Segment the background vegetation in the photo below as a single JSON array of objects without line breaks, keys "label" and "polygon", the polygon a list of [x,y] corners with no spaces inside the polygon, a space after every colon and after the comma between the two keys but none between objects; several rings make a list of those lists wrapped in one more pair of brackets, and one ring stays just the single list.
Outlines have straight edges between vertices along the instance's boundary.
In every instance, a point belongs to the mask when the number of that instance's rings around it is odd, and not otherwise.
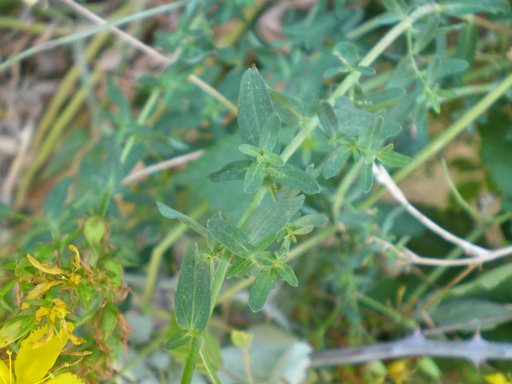
[{"label": "background vegetation", "polygon": [[[213,1],[52,1],[36,3],[0,0],[0,256],[0,359],[5,360],[40,325],[69,336],[71,341],[57,360],[54,373],[73,372],[86,382],[161,383],[173,382],[322,383],[509,383],[510,363],[492,360],[500,355],[512,359],[510,257],[512,236],[512,108],[512,10],[507,0],[381,0]],[[407,351],[400,356],[380,344],[386,342]],[[398,341],[421,329],[423,333],[403,342]],[[346,354],[347,346],[362,349]],[[383,346],[383,354],[368,346]],[[438,358],[448,351],[452,360]]]}]

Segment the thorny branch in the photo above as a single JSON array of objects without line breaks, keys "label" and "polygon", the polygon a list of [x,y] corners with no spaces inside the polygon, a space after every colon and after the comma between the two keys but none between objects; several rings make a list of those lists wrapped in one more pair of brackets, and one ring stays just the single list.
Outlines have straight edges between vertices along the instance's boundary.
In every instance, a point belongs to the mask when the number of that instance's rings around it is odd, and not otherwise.
[{"label": "thorny branch", "polygon": [[395,246],[384,240],[374,238],[373,240],[381,244],[386,249],[395,251],[403,260],[409,263],[436,266],[459,266],[478,265],[498,259],[512,254],[512,246],[491,250],[477,246],[451,233],[434,222],[413,206],[396,184],[383,166],[375,164],[373,166],[373,173],[378,183],[385,187],[394,199],[410,214],[419,221],[426,227],[447,241],[463,249],[466,254],[473,257],[464,259],[450,260],[422,257],[406,248],[402,250],[398,250]]},{"label": "thorny branch", "polygon": [[477,366],[488,360],[512,360],[512,343],[498,343],[485,341],[477,332],[472,339],[461,341],[439,341],[426,339],[420,330],[412,335],[401,340],[354,348],[343,348],[314,353],[311,357],[311,368],[365,363],[376,360],[387,360],[411,357],[427,356],[439,358],[452,358],[465,359]]}]

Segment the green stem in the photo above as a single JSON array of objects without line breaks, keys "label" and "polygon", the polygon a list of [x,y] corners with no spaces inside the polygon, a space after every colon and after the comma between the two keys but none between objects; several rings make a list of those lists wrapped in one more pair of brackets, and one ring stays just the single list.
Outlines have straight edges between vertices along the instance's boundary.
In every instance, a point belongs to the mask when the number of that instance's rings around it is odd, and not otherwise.
[{"label": "green stem", "polygon": [[378,301],[372,298],[361,293],[358,293],[358,300],[366,306],[396,322],[397,324],[406,326],[407,328],[412,329],[416,328],[416,323],[411,319],[405,317],[400,313],[395,310],[384,305]]},{"label": "green stem", "polygon": [[[440,12],[441,8],[438,4],[427,4],[420,7],[409,16],[393,27],[367,54],[358,65],[363,66],[369,66],[394,42],[400,35],[411,27],[415,21],[429,14]],[[361,75],[359,72],[354,72],[347,76],[344,80],[335,90],[331,96],[331,99],[335,99],[344,95],[359,79]]]},{"label": "green stem", "polygon": [[185,365],[182,378],[181,379],[181,384],[191,384],[197,359],[201,347],[202,341],[202,336],[198,336],[193,338],[191,348],[188,355]]},{"label": "green stem", "polygon": [[[139,115],[136,122],[140,125],[144,124],[148,118],[158,100],[160,93],[160,88],[154,88],[151,93],[149,97],[145,103],[142,110]],[[121,154],[120,160],[122,164],[124,164],[136,140],[136,135],[131,135],[126,142]]]},{"label": "green stem", "polygon": [[214,384],[222,384],[222,383],[215,371],[215,367],[213,367],[210,361],[205,354],[203,350],[199,351],[199,355],[208,375]]},{"label": "green stem", "polygon": [[[484,97],[457,121],[430,142],[430,144],[417,154],[409,164],[393,175],[393,179],[397,182],[401,181],[408,176],[424,162],[429,159],[442,149],[480,116],[502,96],[512,85],[512,72],[489,93]],[[361,204],[359,208],[365,209],[375,204],[378,200],[385,192],[384,188],[380,188]]]},{"label": "green stem", "polygon": [[308,121],[303,129],[299,132],[282,152],[281,157],[285,163],[288,161],[297,150],[306,138],[308,138],[316,127],[318,123],[318,118],[314,117]]},{"label": "green stem", "polygon": [[267,192],[267,190],[264,186],[258,189],[258,190],[253,196],[248,206],[242,215],[242,216],[238,222],[239,226],[243,226],[245,224],[252,214],[260,204],[264,198]]},{"label": "green stem", "polygon": [[333,204],[333,217],[336,218],[339,214],[340,209],[344,201],[346,193],[350,187],[357,177],[361,169],[363,164],[361,159],[359,162],[353,165],[344,177],[339,186],[336,192]]},{"label": "green stem", "polygon": [[306,240],[302,242],[291,250],[288,256],[288,260],[292,260],[298,257],[313,248],[314,248],[321,243],[326,239],[331,236],[335,234],[337,230],[337,225],[331,225],[319,231],[313,236]]},{"label": "green stem", "polygon": [[210,316],[214,309],[222,286],[226,276],[228,270],[230,265],[231,256],[225,251],[221,258],[214,277],[211,288],[211,297]]}]

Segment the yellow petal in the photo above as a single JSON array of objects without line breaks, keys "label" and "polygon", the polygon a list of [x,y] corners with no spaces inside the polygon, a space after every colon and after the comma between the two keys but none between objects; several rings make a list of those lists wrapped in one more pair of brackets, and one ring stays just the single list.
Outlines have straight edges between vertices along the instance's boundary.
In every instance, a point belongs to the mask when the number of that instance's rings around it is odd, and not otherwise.
[{"label": "yellow petal", "polygon": [[28,258],[30,262],[34,267],[43,272],[54,275],[59,275],[67,273],[62,269],[57,267],[53,267],[46,264],[40,262],[36,259],[30,255],[27,255]]},{"label": "yellow petal", "polygon": [[1,360],[0,361],[0,384],[10,384],[11,382],[12,377],[8,366]]},{"label": "yellow petal", "polygon": [[73,245],[69,245],[68,249],[74,253],[75,255],[73,262],[74,267],[77,269],[81,268],[80,267],[80,254],[77,248]]},{"label": "yellow petal", "polygon": [[484,377],[487,383],[494,384],[511,384],[512,382],[507,379],[503,373],[495,373],[487,375]]},{"label": "yellow petal", "polygon": [[[47,282],[41,283],[37,285],[28,293],[26,298],[24,299],[27,300],[33,300],[41,298],[49,289],[55,286],[62,284],[64,282],[58,281],[50,281],[52,282]],[[27,303],[23,303],[22,307],[24,310],[23,305],[27,307],[30,305]]]},{"label": "yellow petal", "polygon": [[46,375],[57,359],[68,339],[64,331],[59,332],[59,334],[51,336],[42,346],[39,342],[49,331],[47,325],[33,331],[21,344],[15,363],[15,372],[18,383],[29,384],[40,382]]},{"label": "yellow petal", "polygon": [[47,384],[84,384],[86,383],[82,380],[76,375],[70,373],[66,373],[64,374],[60,374],[46,382],[44,383]]}]

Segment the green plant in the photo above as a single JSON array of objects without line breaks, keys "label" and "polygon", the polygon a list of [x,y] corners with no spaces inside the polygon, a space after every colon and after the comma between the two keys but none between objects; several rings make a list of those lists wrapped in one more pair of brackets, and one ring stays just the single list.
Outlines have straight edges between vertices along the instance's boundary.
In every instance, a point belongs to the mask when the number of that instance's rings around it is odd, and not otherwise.
[{"label": "green plant", "polygon": [[[266,311],[282,323],[293,322],[295,334],[313,346],[311,382],[374,380],[400,382],[413,375],[416,382],[430,382],[458,370],[467,382],[478,382],[478,374],[464,366],[445,367],[426,357],[417,361],[399,360],[388,366],[374,364],[359,371],[341,367],[335,372],[323,367],[343,363],[341,345],[361,345],[400,337],[416,328],[452,329],[462,333],[480,328],[496,339],[508,334],[507,284],[511,271],[507,263],[512,190],[508,163],[510,108],[504,100],[510,100],[510,5],[506,0],[384,1],[374,2],[320,1],[307,4],[305,10],[264,2],[179,2],[139,13],[108,23],[71,0],[62,2],[100,26],[28,50],[0,64],[0,72],[49,47],[77,42],[106,29],[165,68],[161,73],[141,76],[131,96],[116,79],[106,82],[106,98],[97,104],[89,87],[102,77],[97,71],[67,106],[63,101],[77,74],[70,73],[42,122],[40,132],[52,130],[48,139],[35,139],[36,159],[21,179],[16,198],[21,202],[51,153],[45,177],[55,177],[71,155],[55,145],[60,138],[70,146],[90,141],[79,131],[61,138],[62,130],[88,96],[93,141],[72,178],[63,178],[50,193],[41,219],[6,208],[5,216],[14,223],[32,222],[31,228],[15,244],[29,250],[43,240],[53,256],[35,253],[35,262],[54,263],[78,232],[79,221],[89,268],[103,278],[96,285],[81,272],[82,284],[88,286],[67,304],[76,308],[74,321],[94,352],[91,336],[102,334],[109,345],[78,367],[94,381],[93,362],[104,368],[104,377],[120,377],[163,345],[170,350],[175,362],[159,370],[161,382],[182,370],[181,383],[191,383],[195,371],[218,383],[224,381],[221,357],[233,359],[228,346],[221,351],[220,343],[236,345],[242,368],[230,378],[253,383],[283,380],[285,368],[262,368],[256,357],[278,349],[263,336],[274,331],[250,329],[259,317],[235,306],[245,320],[240,326],[230,321],[228,304],[248,288],[247,305],[253,312]],[[123,269],[133,289],[133,301],[123,304],[141,312],[152,325],[165,318],[166,326],[150,331],[158,336],[144,348],[131,341],[135,356],[116,372],[110,366],[125,339],[125,324],[114,328],[112,320],[122,315],[115,305],[124,291],[121,279]],[[442,207],[411,197],[396,184],[410,179],[414,172],[435,167],[435,157],[448,158],[442,182],[449,185],[455,200]],[[181,13],[173,33],[155,31],[154,42],[159,51],[116,26],[176,8]],[[400,359],[428,349],[453,349],[453,356],[472,358],[464,342],[428,341],[418,336],[406,353],[387,356]],[[51,267],[28,269],[27,258],[12,260],[11,270],[21,270],[21,292],[29,293]],[[71,275],[59,264],[59,280],[37,297],[42,308],[60,298]],[[179,273],[172,306],[153,301],[168,270]],[[499,212],[492,216],[472,205],[489,190],[502,202]],[[275,365],[286,366],[279,358],[294,350],[297,361],[311,354],[303,342],[286,340]],[[473,139],[480,138],[483,160],[450,154],[454,142],[473,150]],[[502,224],[502,242],[486,244],[482,234],[494,224]],[[279,32],[267,38],[257,22],[270,22],[279,13]],[[16,322],[27,314],[8,305],[1,316]],[[107,304],[108,319],[94,321],[86,314]],[[479,182],[465,183],[456,177],[472,172],[480,174]],[[84,299],[95,288],[102,305]],[[31,317],[12,343],[30,332]],[[303,381],[306,370],[299,370],[291,382]],[[49,123],[61,105],[63,110],[55,125]],[[155,217],[154,200],[161,215],[180,224]],[[2,289],[5,298],[13,294],[13,284]],[[182,171],[171,168],[195,161]],[[385,191],[400,205],[382,198]],[[478,362],[494,356],[491,352],[478,357]],[[467,267],[461,274],[447,267]],[[154,164],[137,171],[140,162]],[[427,234],[427,229],[441,238],[442,242]],[[423,254],[447,254],[443,258]],[[171,249],[175,258],[165,259]]]}]

